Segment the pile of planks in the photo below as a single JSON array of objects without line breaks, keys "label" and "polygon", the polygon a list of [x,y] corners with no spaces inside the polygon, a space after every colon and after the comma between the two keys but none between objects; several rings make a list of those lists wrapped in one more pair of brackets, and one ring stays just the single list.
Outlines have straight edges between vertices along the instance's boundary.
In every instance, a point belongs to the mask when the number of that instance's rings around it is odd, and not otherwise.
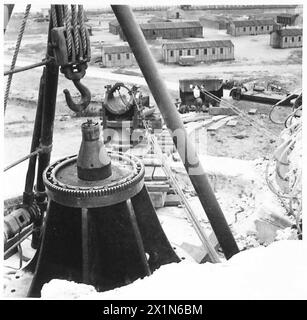
[{"label": "pile of planks", "polygon": [[[154,150],[151,149],[142,159],[145,166],[145,183],[155,208],[159,208],[165,206],[175,206],[180,204],[180,200],[170,183],[168,178],[165,173],[162,166],[162,161],[158,154],[156,154]],[[235,126],[237,123],[237,116],[220,115],[212,116],[200,114],[195,114],[193,115],[185,115],[183,120],[187,126],[191,126],[190,122],[197,122],[200,126],[205,127],[208,131],[213,132],[225,125],[230,126]],[[170,135],[168,130],[164,129],[160,133],[156,135],[157,141],[163,153],[168,156],[176,151],[172,138]]]},{"label": "pile of planks", "polygon": [[144,178],[146,186],[152,201],[155,208],[160,208],[166,206],[176,206],[180,204],[179,198],[176,194],[171,184],[162,167],[161,159],[159,159],[156,155],[152,154],[148,154],[143,158],[143,162],[145,166],[145,176]]},{"label": "pile of planks", "polygon": [[204,124],[205,127],[207,127],[207,131],[215,131],[225,125],[234,127],[237,123],[237,116],[218,115],[219,116],[214,116]]}]

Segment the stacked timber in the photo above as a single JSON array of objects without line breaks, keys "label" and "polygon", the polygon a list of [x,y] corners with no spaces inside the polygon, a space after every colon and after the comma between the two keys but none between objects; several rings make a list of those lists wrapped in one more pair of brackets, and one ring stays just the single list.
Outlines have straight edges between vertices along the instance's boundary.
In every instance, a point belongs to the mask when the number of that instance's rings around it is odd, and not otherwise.
[{"label": "stacked timber", "polygon": [[[145,166],[145,183],[152,201],[155,208],[160,208],[166,206],[177,206],[181,204],[180,199],[173,188],[163,168],[162,160],[160,155],[160,151],[154,150],[151,147],[147,154],[142,156],[142,160]],[[195,130],[201,126],[210,132],[214,132],[225,125],[230,126],[235,126],[237,122],[237,116],[231,115],[220,115],[210,116],[202,114],[192,114],[188,115],[183,115],[182,119],[187,127],[187,132]],[[176,153],[176,149],[171,136],[168,130],[164,129],[158,134],[156,134],[156,140],[163,154],[167,156],[172,155],[173,160]]]}]

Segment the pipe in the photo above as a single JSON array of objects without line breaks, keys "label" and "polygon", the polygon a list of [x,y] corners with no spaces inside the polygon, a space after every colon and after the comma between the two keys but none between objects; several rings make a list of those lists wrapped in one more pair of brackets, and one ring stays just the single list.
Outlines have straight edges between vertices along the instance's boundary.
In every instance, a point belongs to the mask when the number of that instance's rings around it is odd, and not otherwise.
[{"label": "pipe", "polygon": [[[42,101],[42,113],[40,135],[40,144],[43,146],[49,146],[46,151],[41,153],[38,159],[38,163],[36,183],[36,199],[42,213],[46,211],[46,199],[45,188],[43,180],[43,172],[50,163],[52,140],[53,142],[53,133],[55,113],[57,93],[59,72],[59,65],[58,67],[53,59],[48,59],[53,57],[53,50],[50,44],[51,42],[52,19],[50,19],[48,37],[47,45],[47,60],[49,60],[43,72],[45,80]],[[32,236],[32,248],[39,248],[41,229],[43,221],[43,214],[39,218],[34,221],[34,230]],[[60,10],[59,6],[55,5],[57,9]]]},{"label": "pipe", "polygon": [[35,150],[29,154],[15,161],[4,168],[4,172],[5,172],[10,169],[21,163],[26,160],[30,158],[30,159],[35,156],[40,152],[41,152],[41,149],[37,149]]},{"label": "pipe", "polygon": [[[45,68],[40,80],[39,93],[36,112],[34,127],[32,137],[31,148],[31,152],[35,151],[39,147],[41,127],[42,117],[43,101],[45,86]],[[34,197],[33,190],[35,175],[36,164],[37,160],[37,156],[32,156],[29,161],[23,196],[23,203],[30,205],[32,202]]]},{"label": "pipe", "polygon": [[[188,136],[183,124],[169,93],[159,72],[153,57],[149,49],[143,34],[129,6],[125,5],[111,5],[113,11],[129,44],[147,83],[158,106],[165,122],[171,133],[180,131],[184,136],[184,148],[178,145],[176,137],[173,137],[173,140],[184,164],[187,172],[195,189],[223,251],[226,258],[228,259],[239,251],[238,247],[216,198],[211,187],[206,174],[201,165],[198,156],[195,151],[194,145],[187,143]],[[189,153],[196,155],[194,159],[198,167],[198,174],[192,173],[194,165],[190,164],[186,159],[187,154],[187,146],[189,149]]]},{"label": "pipe", "polygon": [[43,61],[36,63],[23,67],[12,69],[14,70],[9,70],[4,72],[4,76],[21,72],[33,69],[34,68],[35,68],[46,65],[48,62],[47,60],[43,60]]},{"label": "pipe", "polygon": [[[59,71],[59,65],[58,67],[53,59],[48,59],[49,61],[44,69],[45,77],[45,88],[42,99],[43,100],[41,125],[40,140],[41,145],[48,146],[52,146],[53,136],[53,131],[55,112],[57,92]],[[38,164],[37,179],[37,191],[40,193],[45,191],[42,174],[45,169],[49,164],[50,160],[51,150],[41,154],[39,158]],[[53,49],[49,44],[51,43],[51,39],[52,19],[50,19],[49,27],[47,51],[47,57],[53,57]]]}]

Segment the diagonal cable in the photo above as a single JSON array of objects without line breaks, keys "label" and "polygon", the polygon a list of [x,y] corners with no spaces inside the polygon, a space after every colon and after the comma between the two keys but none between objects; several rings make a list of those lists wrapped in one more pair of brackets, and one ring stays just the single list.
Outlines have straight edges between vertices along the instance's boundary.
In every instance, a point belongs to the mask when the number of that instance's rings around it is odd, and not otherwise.
[{"label": "diagonal cable", "polygon": [[[26,6],[26,8],[22,22],[20,28],[18,35],[14,53],[13,56],[11,64],[10,71],[14,70],[16,62],[20,47],[21,42],[24,32],[27,20],[31,7],[30,3],[29,5]],[[13,75],[13,74],[14,73],[8,75],[8,76],[5,93],[4,98],[4,112],[5,114],[8,99],[10,90],[11,83]]]}]

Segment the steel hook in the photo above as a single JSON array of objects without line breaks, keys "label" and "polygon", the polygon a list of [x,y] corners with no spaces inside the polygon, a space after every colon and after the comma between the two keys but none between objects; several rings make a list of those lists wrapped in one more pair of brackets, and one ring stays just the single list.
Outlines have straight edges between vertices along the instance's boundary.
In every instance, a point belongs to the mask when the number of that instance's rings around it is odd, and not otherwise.
[{"label": "steel hook", "polygon": [[65,94],[65,97],[68,107],[75,112],[80,112],[84,110],[89,104],[91,100],[91,93],[88,88],[81,84],[80,80],[72,80],[75,86],[81,94],[81,98],[79,102],[75,103],[72,99],[70,92],[66,89],[62,92]]}]

